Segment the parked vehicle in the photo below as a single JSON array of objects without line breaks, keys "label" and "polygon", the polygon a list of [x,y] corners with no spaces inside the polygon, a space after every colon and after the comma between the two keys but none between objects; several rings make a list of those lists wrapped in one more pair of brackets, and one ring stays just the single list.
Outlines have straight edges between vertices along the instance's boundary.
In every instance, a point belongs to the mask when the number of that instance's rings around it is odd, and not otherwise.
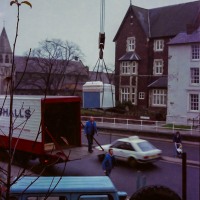
[{"label": "parked vehicle", "polygon": [[98,156],[100,160],[104,157],[105,153],[102,150],[102,148],[107,152],[109,148],[112,148],[116,159],[124,160],[128,162],[131,167],[135,166],[138,163],[152,163],[160,159],[161,157],[162,151],[146,140],[142,139],[141,139],[137,136],[132,136],[130,137],[118,139],[113,142],[110,144],[103,145],[99,146],[96,147],[97,150],[101,150],[102,153],[99,153]]},{"label": "parked vehicle", "polygon": [[27,176],[19,179],[16,183],[11,186],[10,193],[11,199],[20,200],[34,200],[38,199],[57,200],[125,200],[127,196],[127,193],[118,191],[114,185],[109,177],[105,176],[81,176],[71,177],[73,176],[65,177],[66,176],[60,177],[37,177]]},{"label": "parked vehicle", "polygon": [[42,164],[53,164],[66,161],[69,159],[69,155],[64,152],[64,149],[68,149],[72,147],[77,147],[81,146],[81,131],[80,108],[80,104],[81,100],[80,97],[65,97],[51,96],[44,98],[40,96],[22,96],[14,96],[13,103],[13,108],[11,112],[10,107],[10,97],[0,96],[0,146],[1,150],[6,150],[9,148],[10,116],[11,113],[13,118],[12,123],[12,131],[11,149],[15,151],[15,158],[24,163],[28,160],[38,158]]}]

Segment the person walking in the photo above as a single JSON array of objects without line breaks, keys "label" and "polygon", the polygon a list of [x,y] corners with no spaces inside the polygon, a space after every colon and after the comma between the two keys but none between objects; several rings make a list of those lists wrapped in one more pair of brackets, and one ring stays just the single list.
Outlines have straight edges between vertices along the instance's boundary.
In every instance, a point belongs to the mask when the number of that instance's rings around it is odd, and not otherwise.
[{"label": "person walking", "polygon": [[106,176],[110,176],[110,174],[113,168],[114,168],[115,162],[115,158],[113,153],[113,149],[110,148],[108,151],[108,153],[106,154],[104,159],[102,163],[102,167],[104,172]]},{"label": "person walking", "polygon": [[176,150],[175,155],[176,156],[178,156],[178,149],[181,148],[182,148],[182,139],[179,131],[178,131],[174,134],[173,139],[173,140],[175,147],[175,152]]},{"label": "person walking", "polygon": [[97,127],[96,122],[95,122],[93,117],[91,115],[90,120],[87,121],[84,128],[84,132],[87,138],[88,142],[88,152],[92,153],[94,151],[92,150],[93,140],[94,134],[97,134]]}]

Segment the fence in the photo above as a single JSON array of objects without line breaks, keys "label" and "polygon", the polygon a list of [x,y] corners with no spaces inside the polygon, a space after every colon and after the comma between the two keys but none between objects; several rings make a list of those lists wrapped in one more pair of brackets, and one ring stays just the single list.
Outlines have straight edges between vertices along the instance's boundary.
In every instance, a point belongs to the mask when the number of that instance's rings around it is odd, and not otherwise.
[{"label": "fence", "polygon": [[[189,131],[192,135],[195,131],[195,133],[200,132],[200,126],[193,126],[193,123],[192,123],[185,125],[176,123],[166,124],[166,121],[160,121],[146,120],[148,119],[142,120],[131,119],[119,118],[99,117],[94,117],[95,121],[98,122],[98,125],[104,125],[115,126],[126,125],[127,128],[136,128],[142,130],[154,129],[156,131],[160,130],[158,131],[166,130],[174,132],[178,130],[185,131]],[[88,120],[90,118],[87,116],[81,116],[81,120],[84,122]]]}]

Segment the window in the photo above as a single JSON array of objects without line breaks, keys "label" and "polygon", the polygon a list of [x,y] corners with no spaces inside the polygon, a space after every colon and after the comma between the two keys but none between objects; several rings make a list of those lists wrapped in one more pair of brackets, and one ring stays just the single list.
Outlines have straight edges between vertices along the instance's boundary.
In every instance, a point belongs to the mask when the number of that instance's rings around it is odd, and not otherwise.
[{"label": "window", "polygon": [[163,51],[164,49],[164,40],[155,40],[154,43],[154,51]]},{"label": "window", "polygon": [[145,93],[143,92],[139,92],[139,99],[145,99]]},{"label": "window", "polygon": [[124,74],[130,74],[130,69],[129,62],[122,62],[121,65],[121,73]]},{"label": "window", "polygon": [[122,87],[121,90],[121,102],[127,101],[131,100],[129,99],[130,89],[127,87]]},{"label": "window", "polygon": [[9,56],[7,54],[5,58],[5,63],[9,63]]},{"label": "window", "polygon": [[190,94],[190,110],[193,111],[199,111],[199,95],[197,94]]},{"label": "window", "polygon": [[137,63],[134,61],[125,61],[121,62],[121,74],[137,74]]},{"label": "window", "polygon": [[131,37],[127,38],[127,52],[131,51],[135,51],[135,37]]},{"label": "window", "polygon": [[153,90],[152,99],[152,105],[155,106],[166,106],[167,101],[167,97],[166,90],[160,89],[162,90],[156,89]]},{"label": "window", "polygon": [[200,45],[199,44],[196,44],[192,45],[192,60],[200,60]]},{"label": "window", "polygon": [[199,84],[200,83],[200,79],[199,68],[192,68],[190,69],[191,79],[191,84]]},{"label": "window", "polygon": [[155,59],[154,62],[153,71],[154,75],[162,75],[163,73],[163,60],[161,59]]},{"label": "window", "polygon": [[135,93],[136,90],[133,86],[132,90],[132,94],[131,95],[132,99],[132,103],[135,104],[136,102],[136,91]]}]

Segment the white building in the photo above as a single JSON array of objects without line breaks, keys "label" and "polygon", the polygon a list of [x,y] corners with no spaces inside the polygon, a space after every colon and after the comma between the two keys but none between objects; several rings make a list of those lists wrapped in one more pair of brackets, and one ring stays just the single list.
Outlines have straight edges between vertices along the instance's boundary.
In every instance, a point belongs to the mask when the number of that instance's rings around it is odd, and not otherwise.
[{"label": "white building", "polygon": [[178,123],[186,125],[187,124],[199,124],[200,108],[200,28],[193,32],[180,33],[169,42],[169,51],[168,80],[168,96],[167,123]]}]

